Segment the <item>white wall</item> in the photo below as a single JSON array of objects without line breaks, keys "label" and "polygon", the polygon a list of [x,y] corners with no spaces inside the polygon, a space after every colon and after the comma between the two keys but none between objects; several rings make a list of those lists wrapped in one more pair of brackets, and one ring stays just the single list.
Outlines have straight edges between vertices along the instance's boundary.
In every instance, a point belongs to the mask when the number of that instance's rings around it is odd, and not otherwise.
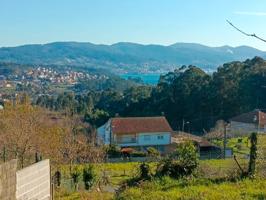
[{"label": "white wall", "polygon": [[136,139],[136,143],[123,143],[117,145],[124,147],[122,146],[141,146],[158,145],[166,145],[171,143],[171,134],[166,132],[161,132],[163,133],[141,133],[137,134]]},{"label": "white wall", "polygon": [[50,192],[50,165],[49,160],[45,160],[40,162],[39,162],[32,165],[28,167],[18,171],[17,171],[16,175],[17,179],[16,189],[17,187],[16,194],[17,200],[50,200],[51,196]]},{"label": "white wall", "polygon": [[110,120],[103,125],[97,129],[97,136],[98,144],[110,144],[110,133],[111,129],[110,128],[110,124],[111,120]]},{"label": "white wall", "polygon": [[251,133],[253,132],[257,132],[258,130],[257,125],[250,123],[246,123],[231,121],[230,124],[230,128],[229,133],[233,135],[234,136],[246,135]]},{"label": "white wall", "polygon": [[104,143],[105,145],[105,125],[103,125],[97,129],[97,143],[100,144]]},{"label": "white wall", "polygon": [[137,141],[138,145],[142,146],[147,145],[165,145],[170,144],[171,140],[171,134],[169,133],[139,133],[137,137]]}]

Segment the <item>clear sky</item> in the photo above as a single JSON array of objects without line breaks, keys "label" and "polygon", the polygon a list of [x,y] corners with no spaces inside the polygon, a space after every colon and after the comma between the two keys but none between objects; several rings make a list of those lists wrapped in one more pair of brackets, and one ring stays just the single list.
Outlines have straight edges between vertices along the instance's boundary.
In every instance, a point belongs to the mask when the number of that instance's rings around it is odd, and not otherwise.
[{"label": "clear sky", "polygon": [[211,46],[232,45],[230,46],[249,45],[261,49],[266,50],[266,43],[242,35],[227,24],[226,19],[230,20],[236,25],[247,32],[253,32],[262,37],[266,38],[266,0],[0,0],[0,46],[14,46],[23,44],[44,43],[59,41],[76,41],[106,44],[110,44],[122,41],[125,42],[134,42],[146,44],[160,44],[167,45],[178,42],[195,42]]}]

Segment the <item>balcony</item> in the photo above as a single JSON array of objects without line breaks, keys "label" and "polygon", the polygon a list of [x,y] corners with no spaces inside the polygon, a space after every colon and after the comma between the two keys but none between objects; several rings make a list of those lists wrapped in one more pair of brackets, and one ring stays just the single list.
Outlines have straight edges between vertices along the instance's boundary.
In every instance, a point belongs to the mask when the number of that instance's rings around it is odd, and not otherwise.
[{"label": "balcony", "polygon": [[137,139],[136,136],[120,136],[118,137],[114,140],[116,144],[135,144],[137,143]]}]

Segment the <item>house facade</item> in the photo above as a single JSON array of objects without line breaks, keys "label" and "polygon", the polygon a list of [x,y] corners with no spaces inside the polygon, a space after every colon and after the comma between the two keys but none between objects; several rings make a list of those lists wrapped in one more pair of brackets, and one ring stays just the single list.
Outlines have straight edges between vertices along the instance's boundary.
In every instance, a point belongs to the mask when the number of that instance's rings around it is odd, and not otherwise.
[{"label": "house facade", "polygon": [[239,115],[230,119],[230,124],[229,131],[231,135],[236,136],[247,135],[253,132],[264,133],[266,133],[266,113],[263,112],[259,110],[255,110],[250,112]]},{"label": "house facade", "polygon": [[134,117],[122,118],[118,117],[116,118],[112,118],[108,120],[105,124],[97,129],[98,142],[108,145],[112,144],[122,147],[120,148],[129,147],[139,150],[145,150],[149,147],[153,147],[160,151],[160,152],[164,152],[169,144],[171,144],[171,137],[172,129],[169,124],[165,117]]}]

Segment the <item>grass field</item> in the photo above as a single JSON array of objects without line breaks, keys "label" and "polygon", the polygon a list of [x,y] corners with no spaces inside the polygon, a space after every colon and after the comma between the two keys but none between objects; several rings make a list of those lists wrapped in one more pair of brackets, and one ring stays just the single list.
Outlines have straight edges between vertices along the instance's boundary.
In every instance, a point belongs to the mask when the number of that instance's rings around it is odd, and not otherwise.
[{"label": "grass field", "polygon": [[255,199],[266,199],[266,180],[245,180],[237,182],[225,182],[217,184],[206,180],[193,180],[185,182],[183,181],[172,180],[172,179],[166,177],[161,180],[155,180],[150,182],[146,182],[142,184],[137,187],[133,187],[126,190],[119,195],[116,199],[123,200],[148,200],[152,199],[161,200],[239,200],[244,199],[248,200]]},{"label": "grass field", "polygon": [[[239,169],[236,163],[233,159],[219,160],[201,160],[197,173],[197,178],[193,178],[189,180],[174,180],[166,177],[161,180],[157,179],[150,182],[148,181],[142,183],[138,186],[128,188],[120,193],[117,197],[114,192],[125,182],[138,174],[138,167],[140,163],[135,162],[127,163],[113,163],[95,164],[95,168],[99,176],[102,176],[104,172],[108,178],[108,184],[100,186],[101,190],[100,193],[98,185],[91,191],[84,191],[82,180],[80,180],[80,192],[74,192],[73,188],[72,190],[69,171],[69,166],[62,166],[61,170],[63,177],[63,185],[60,190],[57,190],[56,199],[69,200],[87,199],[106,200],[133,200],[137,199],[144,200],[155,199],[170,200],[174,199],[189,200],[199,200],[204,199],[208,200],[229,199],[245,199],[249,200],[254,199],[266,199],[266,168],[265,162],[266,136],[259,136],[258,143],[258,151],[259,155],[258,168],[258,178],[254,180],[243,180],[235,182],[229,182],[230,178],[235,176],[239,173]],[[229,141],[230,145],[234,146],[239,143],[244,146],[247,145],[246,138],[239,140],[239,138],[234,138]],[[239,152],[237,154],[238,160],[242,168],[246,169],[248,165],[248,159],[241,159]],[[158,163],[154,162],[149,164],[154,172],[157,164]],[[85,166],[85,165],[78,165],[76,166],[81,172]],[[246,149],[244,153],[248,153],[248,149]]]}]

